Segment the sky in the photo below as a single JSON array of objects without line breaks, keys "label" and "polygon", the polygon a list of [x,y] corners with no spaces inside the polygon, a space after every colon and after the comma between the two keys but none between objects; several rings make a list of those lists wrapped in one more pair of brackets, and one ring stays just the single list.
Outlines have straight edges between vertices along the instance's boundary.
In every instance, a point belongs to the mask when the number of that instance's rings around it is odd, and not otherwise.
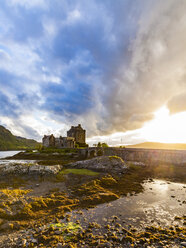
[{"label": "sky", "polygon": [[87,131],[88,144],[93,144],[102,141],[114,145],[132,144],[145,141],[174,142],[186,142],[186,45],[186,0],[116,0],[67,0],[0,0],[0,124],[8,128],[16,135],[35,139],[40,141],[44,134],[66,135],[66,131],[73,125],[81,124]]}]

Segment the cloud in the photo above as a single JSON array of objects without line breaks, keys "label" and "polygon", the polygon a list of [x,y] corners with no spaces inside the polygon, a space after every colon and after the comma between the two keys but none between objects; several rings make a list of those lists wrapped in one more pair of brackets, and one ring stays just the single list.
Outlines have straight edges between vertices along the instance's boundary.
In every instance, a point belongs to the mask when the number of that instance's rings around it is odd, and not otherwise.
[{"label": "cloud", "polygon": [[5,51],[1,49],[0,50],[0,59],[6,61],[8,61],[10,58],[9,54]]},{"label": "cloud", "polygon": [[43,0],[34,0],[30,1],[26,0],[10,0],[9,3],[10,6],[20,6],[24,7],[28,9],[35,7],[44,8],[46,7],[45,1]]},{"label": "cloud", "polygon": [[[143,125],[145,121],[147,121],[154,111],[164,105],[169,98],[181,92],[185,87],[185,74],[184,69],[186,65],[185,47],[186,36],[184,31],[186,27],[184,8],[186,5],[185,1],[172,1],[166,2],[154,1],[145,2],[143,14],[139,19],[139,25],[135,38],[130,43],[128,48],[130,52],[130,61],[126,67],[126,62],[121,62],[118,68],[115,68],[115,75],[110,78],[110,91],[105,99],[106,118],[98,125],[105,127],[105,123],[109,123],[107,124],[108,131],[123,131],[139,127]],[[142,118],[136,125],[135,116],[145,116],[148,118]]]},{"label": "cloud", "polygon": [[[47,1],[40,0],[26,1],[13,0],[3,3],[0,12],[0,101],[3,107],[0,114],[11,128],[18,124],[14,119],[21,120],[22,125],[19,131],[26,135],[35,137],[48,130],[52,132],[63,132],[61,126],[65,128],[69,125],[80,123],[86,128],[89,136],[95,135],[99,136],[117,132],[124,132],[142,127],[144,123],[153,118],[153,112],[166,104],[172,112],[182,111],[185,107],[184,94],[186,85],[185,80],[186,55],[185,48],[186,41],[185,0],[178,1],[174,0],[166,1],[154,0],[132,1],[128,0],[106,1],[93,0],[89,1],[81,0],[65,1],[61,0]],[[44,123],[43,118],[56,121]],[[28,114],[33,117],[28,123]],[[34,115],[39,112],[39,117]],[[10,118],[14,124],[10,124]]]},{"label": "cloud", "polygon": [[17,116],[16,111],[14,111],[14,106],[16,109],[16,105],[14,105],[6,95],[0,92],[0,106],[1,106],[0,110],[0,114],[3,115],[7,115],[13,117],[11,118],[16,118]]},{"label": "cloud", "polygon": [[139,128],[138,130],[128,131],[126,133],[120,132],[122,133],[114,133],[110,135],[103,136],[95,136],[87,139],[87,141],[90,145],[91,146],[98,143],[99,142],[104,142],[108,144],[110,146],[124,146],[124,145],[140,143],[146,141],[143,136],[142,138],[141,136]]},{"label": "cloud", "polygon": [[28,125],[24,124],[24,122],[22,122],[20,118],[18,119],[13,119],[9,117],[5,116],[1,116],[1,125],[2,125],[7,128],[11,131],[13,135],[24,137],[31,138],[33,138],[39,141],[41,140],[41,136],[38,131],[30,126],[30,124]]},{"label": "cloud", "polygon": [[167,106],[169,109],[171,114],[177,113],[180,112],[186,111],[186,92],[184,92],[180,94],[175,96],[168,101]]}]

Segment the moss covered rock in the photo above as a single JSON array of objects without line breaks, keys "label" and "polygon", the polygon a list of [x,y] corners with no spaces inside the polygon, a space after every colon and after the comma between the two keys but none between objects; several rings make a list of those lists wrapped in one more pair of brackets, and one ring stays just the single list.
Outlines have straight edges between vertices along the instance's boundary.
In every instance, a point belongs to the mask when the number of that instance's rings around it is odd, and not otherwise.
[{"label": "moss covered rock", "polygon": [[81,168],[100,171],[106,172],[117,171],[124,171],[127,169],[127,165],[125,163],[120,157],[114,156],[102,156],[94,158],[87,160],[79,161],[71,164],[69,165],[73,168]]}]

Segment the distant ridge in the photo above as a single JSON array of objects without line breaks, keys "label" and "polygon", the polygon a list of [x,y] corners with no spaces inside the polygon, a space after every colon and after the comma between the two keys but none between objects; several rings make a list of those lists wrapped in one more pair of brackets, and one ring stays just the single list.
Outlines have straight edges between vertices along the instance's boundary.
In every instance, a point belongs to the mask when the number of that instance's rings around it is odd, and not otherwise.
[{"label": "distant ridge", "polygon": [[39,144],[38,142],[32,139],[28,139],[16,136],[13,135],[9,130],[4,127],[0,125],[0,151],[11,150],[33,149],[37,147]]},{"label": "distant ridge", "polygon": [[156,149],[167,149],[182,150],[186,150],[186,144],[180,143],[167,143],[151,142],[145,142],[143,143],[136,144],[134,145],[129,145],[125,147],[130,148],[139,148]]}]

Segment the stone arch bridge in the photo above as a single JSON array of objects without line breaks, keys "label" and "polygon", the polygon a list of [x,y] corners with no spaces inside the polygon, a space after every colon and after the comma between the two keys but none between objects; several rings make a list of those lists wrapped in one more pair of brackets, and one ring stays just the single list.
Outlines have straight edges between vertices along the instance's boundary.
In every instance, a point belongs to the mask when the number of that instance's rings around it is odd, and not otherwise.
[{"label": "stone arch bridge", "polygon": [[83,149],[79,149],[79,156],[82,158],[90,158],[103,155],[110,156],[118,156],[122,158],[123,160],[128,161],[135,161],[144,162],[150,164],[157,164],[166,163],[173,164],[186,165],[186,150],[176,150],[156,149],[151,149],[123,148],[107,147],[109,148],[95,147],[91,147]]},{"label": "stone arch bridge", "polygon": [[92,158],[97,156],[101,156],[104,155],[104,148],[100,147],[88,147],[90,148],[80,149],[79,150],[79,156],[83,158]]}]

